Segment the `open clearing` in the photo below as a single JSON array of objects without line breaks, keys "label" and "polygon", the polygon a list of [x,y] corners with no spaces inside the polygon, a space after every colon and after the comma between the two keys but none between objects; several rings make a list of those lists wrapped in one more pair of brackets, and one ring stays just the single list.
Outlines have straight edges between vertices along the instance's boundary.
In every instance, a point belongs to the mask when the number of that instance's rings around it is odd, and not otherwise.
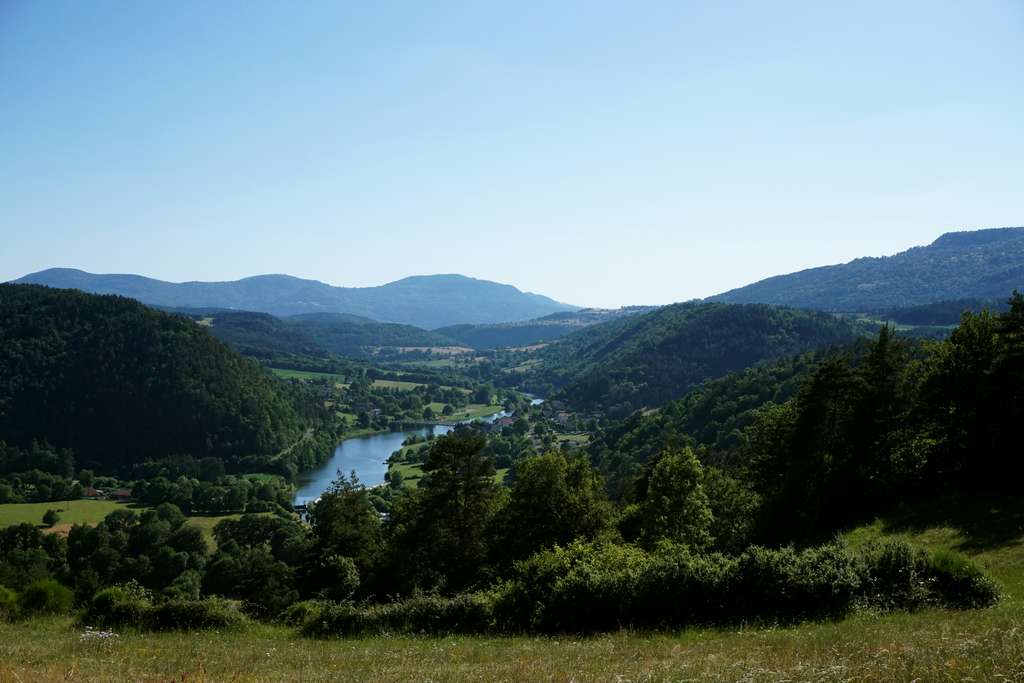
[{"label": "open clearing", "polygon": [[[23,523],[28,523],[40,527],[43,514],[49,509],[57,510],[60,516],[60,521],[51,531],[66,534],[74,524],[96,525],[113,511],[119,509],[128,509],[140,514],[149,508],[135,504],[103,500],[74,500],[40,503],[20,503],[0,505],[0,528]],[[238,518],[241,514],[228,514],[226,515],[195,515],[186,517],[188,522],[202,529],[209,542],[213,541],[212,529],[220,520]]]},{"label": "open clearing", "polygon": [[297,370],[277,368],[269,368],[274,374],[283,378],[292,379],[331,379],[339,382],[343,382],[345,378],[341,375],[330,373]]}]

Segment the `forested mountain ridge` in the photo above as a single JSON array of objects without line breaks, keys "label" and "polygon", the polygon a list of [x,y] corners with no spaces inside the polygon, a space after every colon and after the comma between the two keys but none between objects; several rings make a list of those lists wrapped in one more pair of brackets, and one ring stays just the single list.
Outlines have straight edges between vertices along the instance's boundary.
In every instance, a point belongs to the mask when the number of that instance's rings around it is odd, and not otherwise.
[{"label": "forested mountain ridge", "polygon": [[1003,299],[1008,291],[1024,288],[1024,227],[1016,227],[945,233],[928,246],[915,247],[892,256],[858,258],[850,263],[813,268],[790,274],[776,276],[714,296],[708,300],[732,303],[763,303],[842,312],[875,312],[960,299]]},{"label": "forested mountain ridge", "polygon": [[[29,449],[35,441],[73,452],[79,466],[109,472],[148,460],[183,455],[236,461],[253,457],[271,458],[303,439],[313,428],[327,426],[328,417],[314,397],[301,394],[301,389],[278,380],[210,335],[206,328],[183,317],[156,311],[130,299],[27,285],[4,284],[0,286],[0,440],[13,447]],[[307,461],[294,466],[311,466]]]},{"label": "forested mountain ridge", "polygon": [[749,367],[759,362],[852,341],[859,335],[851,323],[828,314],[762,305],[734,305],[704,302],[690,302],[663,307],[648,313],[586,328],[541,351],[542,364],[532,381],[545,382],[558,391],[557,397],[580,409],[603,408],[621,416],[643,406],[656,406],[681,397],[702,381]]},{"label": "forested mountain ridge", "polygon": [[585,327],[650,311],[654,307],[633,306],[616,309],[581,309],[577,311],[556,313],[536,319],[517,322],[476,325],[460,325],[440,328],[434,331],[477,349],[495,349],[513,347],[519,347],[548,342],[559,339]]},{"label": "forested mountain ridge", "polygon": [[512,286],[453,274],[409,277],[380,286],[359,288],[337,287],[322,282],[283,275],[260,275],[229,282],[195,282],[173,283],[136,275],[94,274],[74,269],[54,268],[27,275],[15,282],[25,284],[40,284],[60,288],[71,288],[93,293],[122,295],[153,305],[169,307],[220,308],[271,313],[277,317],[306,313],[349,313],[380,321],[407,324],[428,329],[463,323],[477,324],[525,320],[576,308],[540,295],[521,291]]},{"label": "forested mountain ridge", "polygon": [[268,362],[285,361],[289,358],[324,358],[334,355],[352,359],[365,359],[375,355],[381,348],[391,349],[458,346],[459,342],[445,336],[413,326],[394,323],[383,323],[351,314],[321,313],[303,314],[282,318],[263,313],[236,311],[184,311],[191,318],[208,327],[212,334],[242,353]]}]

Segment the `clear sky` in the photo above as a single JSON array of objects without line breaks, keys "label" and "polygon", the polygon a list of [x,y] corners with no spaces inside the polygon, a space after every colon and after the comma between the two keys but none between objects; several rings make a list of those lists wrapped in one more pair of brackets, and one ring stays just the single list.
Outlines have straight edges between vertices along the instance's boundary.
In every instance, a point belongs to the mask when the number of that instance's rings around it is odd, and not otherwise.
[{"label": "clear sky", "polygon": [[413,274],[456,272],[504,282],[583,306],[664,303],[712,294],[780,272],[904,250],[953,229],[1024,225],[1024,2],[952,2],[526,2],[181,2],[0,0],[0,281],[56,265],[98,272],[133,272],[169,280],[222,280],[275,271],[352,287],[379,284]]}]

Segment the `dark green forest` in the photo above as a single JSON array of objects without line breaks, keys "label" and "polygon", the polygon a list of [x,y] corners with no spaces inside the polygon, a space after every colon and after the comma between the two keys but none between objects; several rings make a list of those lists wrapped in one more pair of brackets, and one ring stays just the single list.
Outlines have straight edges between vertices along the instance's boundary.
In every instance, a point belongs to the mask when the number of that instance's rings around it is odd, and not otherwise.
[{"label": "dark green forest", "polygon": [[638,408],[656,406],[681,397],[703,380],[728,374],[766,360],[847,343],[856,339],[858,331],[848,322],[830,315],[761,305],[730,305],[711,303],[684,303],[660,308],[648,313],[586,328],[541,351],[539,368],[526,378],[525,384],[581,409],[602,409],[612,416],[624,417]]},{"label": "dark green forest", "polygon": [[214,457],[230,463],[250,459],[271,460],[287,450],[291,467],[308,468],[318,455],[306,448],[290,448],[307,439],[310,432],[331,430],[331,419],[314,395],[276,379],[253,361],[240,356],[190,320],[151,309],[129,299],[23,285],[0,285],[0,438],[12,455],[45,443],[48,449],[71,452],[77,468],[92,468],[107,474],[123,472],[134,464],[177,456]]}]

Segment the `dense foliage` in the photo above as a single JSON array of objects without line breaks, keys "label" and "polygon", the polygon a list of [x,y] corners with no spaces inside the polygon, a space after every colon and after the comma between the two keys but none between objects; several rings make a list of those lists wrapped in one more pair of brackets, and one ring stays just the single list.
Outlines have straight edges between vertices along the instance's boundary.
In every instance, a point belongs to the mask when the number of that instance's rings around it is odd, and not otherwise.
[{"label": "dense foliage", "polygon": [[701,381],[743,369],[762,361],[852,341],[856,335],[852,325],[828,315],[759,305],[736,306],[706,303],[688,303],[663,307],[651,312],[587,328],[541,351],[543,362],[533,382],[562,388],[556,397],[580,408],[602,408],[620,418],[643,406],[656,406],[681,397]]},{"label": "dense foliage", "polygon": [[184,318],[155,311],[128,299],[22,285],[0,285],[0,440],[7,442],[9,462],[12,449],[31,450],[44,441],[49,449],[72,449],[78,466],[107,471],[122,469],[134,463],[182,454],[236,460],[248,457],[273,457],[302,440],[308,429],[329,427],[327,415],[313,396],[280,382],[209,335],[206,329]]},{"label": "dense foliage", "polygon": [[898,338],[890,327],[883,327],[875,341],[840,353],[805,356],[756,368],[705,384],[690,395],[651,414],[636,414],[601,431],[589,447],[594,464],[610,479],[613,496],[628,501],[642,496],[649,471],[666,448],[695,444],[705,465],[713,465],[725,493],[732,490],[729,506],[733,509],[756,500],[756,537],[763,541],[782,542],[826,535],[842,525],[873,514],[893,500],[941,494],[950,491],[1005,491],[1024,473],[1011,427],[1024,418],[1024,298],[1015,294],[1004,314],[965,313],[960,325],[944,342],[908,342]]}]

